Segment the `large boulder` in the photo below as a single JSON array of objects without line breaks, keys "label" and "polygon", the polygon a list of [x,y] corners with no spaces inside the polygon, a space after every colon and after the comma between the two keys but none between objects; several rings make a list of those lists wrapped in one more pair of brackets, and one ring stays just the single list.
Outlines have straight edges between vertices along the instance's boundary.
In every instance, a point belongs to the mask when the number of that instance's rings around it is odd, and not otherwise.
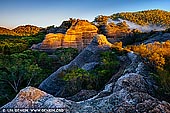
[{"label": "large boulder", "polygon": [[[1,106],[0,112],[4,112],[5,113],[7,109],[3,109],[6,108],[13,108],[13,110],[17,110],[19,107],[21,111],[22,110],[21,108],[27,109],[29,113],[32,113],[31,110],[36,110],[36,108],[42,108],[40,112],[44,112],[43,108],[44,109],[46,109],[46,112],[51,109],[52,111],[52,108],[57,108],[55,109],[59,111],[57,112],[70,112],[70,109],[73,112],[77,112],[73,109],[75,108],[78,107],[76,102],[70,101],[63,98],[57,98],[38,89],[33,87],[27,87],[23,89],[22,89],[12,101],[2,107]],[[33,109],[28,109],[28,108],[32,108]]]}]

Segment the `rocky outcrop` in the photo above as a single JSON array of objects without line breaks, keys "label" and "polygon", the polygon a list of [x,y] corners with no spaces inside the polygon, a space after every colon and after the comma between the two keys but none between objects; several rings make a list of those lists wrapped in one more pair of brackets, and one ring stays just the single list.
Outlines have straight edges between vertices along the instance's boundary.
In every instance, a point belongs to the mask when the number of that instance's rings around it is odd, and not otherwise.
[{"label": "rocky outcrop", "polygon": [[168,40],[170,40],[170,33],[163,33],[160,31],[156,33],[149,37],[148,40],[144,41],[144,44],[152,43],[156,41],[159,42],[164,42]]},{"label": "rocky outcrop", "polygon": [[70,97],[66,97],[66,99],[78,102],[79,101],[87,100],[87,99],[91,98],[96,95],[97,95],[97,91],[93,90],[81,90],[81,91],[77,93],[77,94]]},{"label": "rocky outcrop", "polygon": [[[61,73],[73,68],[74,67],[78,67],[80,68],[89,70],[95,67],[96,64],[97,66],[100,56],[99,52],[100,53],[102,51],[108,50],[112,45],[113,44],[109,43],[104,35],[96,35],[91,43],[72,61],[67,65],[64,66],[60,68],[41,83],[39,87],[40,89],[49,93],[56,96],[68,96],[63,94],[67,94],[64,90],[66,83],[60,77]],[[88,65],[88,69],[87,67]]]},{"label": "rocky outcrop", "polygon": [[[64,111],[62,112],[73,113],[108,113],[112,112],[117,113],[145,113],[143,112],[152,113],[169,113],[170,111],[170,105],[169,103],[164,101],[160,101],[152,96],[150,94],[148,90],[148,89],[152,89],[153,83],[152,84],[148,75],[148,68],[146,68],[144,63],[142,61],[138,55],[135,55],[132,51],[125,56],[120,57],[120,60],[128,60],[123,74],[114,82],[113,81],[106,85],[105,88],[96,95],[89,99],[82,101],[76,102],[69,100],[67,100],[63,98],[55,97],[40,90],[32,87],[28,87],[20,91],[20,93],[9,103],[2,107],[1,108],[2,111],[5,108],[54,108]],[[81,95],[81,93],[78,94]]]},{"label": "rocky outcrop", "polygon": [[125,37],[133,35],[132,34],[132,32],[131,31],[125,23],[125,25],[120,23],[119,24],[121,25],[117,25],[113,23],[108,23],[110,24],[107,24],[99,26],[99,31],[106,36],[107,36],[107,39],[112,43],[116,42],[116,41],[120,40]]},{"label": "rocky outcrop", "polygon": [[[117,75],[113,75],[112,79],[106,84],[104,89],[94,96],[94,91],[93,93],[86,91],[81,91],[76,95],[67,99],[70,99],[68,100],[64,98],[55,97],[51,95],[46,93],[47,92],[57,96],[62,92],[62,84],[64,87],[64,83],[58,79],[58,74],[63,70],[67,70],[73,66],[77,66],[81,68],[86,65],[92,62],[97,62],[98,57],[98,53],[101,51],[108,50],[112,45],[107,41],[105,36],[101,35],[97,35],[94,39],[91,44],[86,47],[74,60],[67,65],[62,67],[55,72],[51,75],[44,81],[42,83],[39,88],[45,91],[43,91],[32,87],[28,87],[20,91],[20,92],[12,101],[0,108],[0,110],[7,110],[3,108],[55,108],[63,111],[69,113],[108,113],[112,112],[117,113],[146,113],[144,112],[151,113],[170,113],[170,105],[168,102],[159,100],[153,96],[155,87],[154,81],[150,78],[149,74],[151,70],[147,66],[140,57],[132,52],[130,52],[125,55],[119,57],[120,61],[124,62],[123,68],[119,71]],[[87,99],[79,102],[71,101],[72,99],[79,100],[83,99]],[[85,94],[89,94],[90,99],[86,98]]]},{"label": "rocky outcrop", "polygon": [[[62,27],[62,29],[68,30],[64,33],[63,33],[63,30],[61,30],[62,32],[60,33],[52,34],[54,33],[47,34],[41,45],[39,49],[54,49],[62,47],[65,48],[69,47],[78,48],[80,50],[81,50],[87,46],[91,42],[93,37],[97,34],[98,28],[87,21],[85,20],[76,20],[72,22],[70,27],[68,28]],[[64,25],[65,25],[64,23],[63,27]]]},{"label": "rocky outcrop", "polygon": [[61,25],[58,27],[50,26],[45,29],[45,31],[47,34],[50,33],[60,33],[65,34],[66,32],[71,26],[74,22],[76,20],[72,21],[74,20],[69,20],[67,21],[63,21]]},{"label": "rocky outcrop", "polygon": [[[34,108],[42,108],[40,112],[46,112],[43,109],[46,109],[46,111],[52,109],[50,110],[54,112],[52,113],[61,112],[70,112],[70,109],[72,112],[76,112],[77,111],[73,109],[77,107],[78,109],[78,104],[75,103],[75,102],[67,100],[63,98],[56,98],[53,96],[33,87],[27,87],[23,89],[18,93],[18,94],[12,101],[5,105],[6,106],[1,107],[0,111],[3,112],[8,112],[3,108],[13,108],[14,111],[15,109],[20,108],[28,109],[27,108],[33,108],[28,110],[27,113],[31,113],[34,111],[30,111]],[[56,108],[56,110],[55,110],[51,108]],[[35,110],[37,109],[33,109]]]}]

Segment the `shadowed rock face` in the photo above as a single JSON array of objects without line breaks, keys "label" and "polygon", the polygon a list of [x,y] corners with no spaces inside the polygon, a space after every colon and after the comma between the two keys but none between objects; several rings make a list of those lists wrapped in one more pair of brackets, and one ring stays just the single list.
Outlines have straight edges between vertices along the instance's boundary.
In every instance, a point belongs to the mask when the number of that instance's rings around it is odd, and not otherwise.
[{"label": "shadowed rock face", "polygon": [[[106,37],[102,35],[96,35],[90,45],[85,48],[74,60],[67,65],[62,67],[55,72],[51,75],[44,81],[42,83],[39,88],[45,90],[45,92],[33,87],[28,87],[23,89],[12,101],[0,108],[1,111],[4,108],[64,108],[64,112],[71,113],[107,113],[111,112],[118,113],[145,113],[143,112],[152,113],[170,113],[170,104],[164,101],[160,101],[152,96],[153,91],[154,87],[154,83],[148,74],[150,73],[149,69],[145,64],[140,57],[132,52],[130,52],[123,56],[120,56],[119,59],[123,62],[125,62],[125,66],[123,71],[120,75],[118,79],[109,82],[102,91],[101,91],[96,95],[89,99],[82,101],[76,102],[69,100],[63,98],[55,97],[47,93],[46,92],[49,92],[55,95],[59,94],[62,88],[59,84],[58,74],[60,71],[68,69],[75,65],[81,68],[88,63],[93,62],[93,61],[97,62],[97,56],[100,51],[108,50],[111,45],[106,39]],[[80,95],[86,95],[81,92],[73,97],[76,98]],[[113,77],[114,79],[114,74]]]},{"label": "shadowed rock face", "polygon": [[146,40],[142,43],[146,44],[156,42],[154,41],[160,42],[164,42],[168,40],[170,40],[170,33],[165,33],[159,32],[154,35],[149,37],[148,40]]},{"label": "shadowed rock face", "polygon": [[87,21],[83,20],[77,20],[73,22],[71,26],[66,32],[65,34],[60,33],[54,34],[53,33],[47,34],[39,49],[54,49],[59,48],[61,47],[66,48],[70,47],[77,48],[80,50],[81,50],[87,46],[91,42],[93,37],[97,34],[98,28]]}]

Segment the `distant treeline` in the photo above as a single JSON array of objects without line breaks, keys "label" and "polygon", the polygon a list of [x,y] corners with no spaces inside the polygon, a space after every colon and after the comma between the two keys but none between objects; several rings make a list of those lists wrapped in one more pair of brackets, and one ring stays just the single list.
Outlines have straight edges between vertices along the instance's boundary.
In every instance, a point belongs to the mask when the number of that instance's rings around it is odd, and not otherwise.
[{"label": "distant treeline", "polygon": [[162,10],[156,9],[154,10],[139,11],[137,12],[125,12],[113,14],[110,16],[108,16],[100,15],[95,18],[94,21],[95,22],[99,23],[100,25],[105,24],[106,24],[109,18],[113,20],[117,20],[119,18],[133,22],[139,25],[145,26],[143,25],[148,25],[152,24],[160,26],[170,27],[170,12]]},{"label": "distant treeline", "polygon": [[170,12],[162,10],[156,9],[154,10],[150,10],[135,12],[127,12],[117,13],[110,16],[110,18],[114,20],[115,19],[116,19],[120,18],[125,19],[140,25],[145,25],[154,24],[163,26],[167,26],[170,27]]}]

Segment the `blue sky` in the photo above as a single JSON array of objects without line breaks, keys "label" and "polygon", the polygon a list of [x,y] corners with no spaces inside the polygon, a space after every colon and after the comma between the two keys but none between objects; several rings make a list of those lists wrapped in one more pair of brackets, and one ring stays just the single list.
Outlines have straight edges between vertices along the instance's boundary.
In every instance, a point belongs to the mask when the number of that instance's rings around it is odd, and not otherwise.
[{"label": "blue sky", "polygon": [[67,20],[70,18],[75,18],[86,19],[90,21],[93,21],[96,16],[99,15],[110,15],[114,13],[121,12],[131,11],[131,12],[143,10],[154,9],[160,9],[168,11],[170,11],[170,1],[168,0],[0,0],[0,26],[9,28],[13,28],[16,27],[20,25],[24,25],[28,24],[35,25],[41,27],[46,27],[52,25],[59,26],[62,22],[63,20]]}]

